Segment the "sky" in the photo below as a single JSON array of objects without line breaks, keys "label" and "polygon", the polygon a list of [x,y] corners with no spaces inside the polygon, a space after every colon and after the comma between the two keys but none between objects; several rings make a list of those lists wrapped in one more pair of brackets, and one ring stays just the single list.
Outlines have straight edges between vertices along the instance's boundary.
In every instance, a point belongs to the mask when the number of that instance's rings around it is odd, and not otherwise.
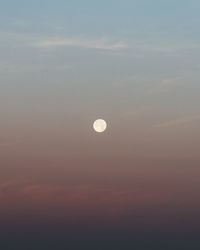
[{"label": "sky", "polygon": [[[4,233],[0,237],[5,249],[12,242],[8,249],[27,249],[27,244],[34,249],[66,249],[67,244],[72,244],[71,249],[82,249],[81,245],[89,249],[148,249],[185,249],[199,249],[198,230],[200,223],[199,177],[200,121],[200,59],[200,2],[196,0],[187,1],[137,0],[92,0],[59,0],[11,1],[0,1],[0,222],[0,230]],[[93,131],[92,124],[98,117],[107,120],[108,128],[104,133],[98,134]]]}]

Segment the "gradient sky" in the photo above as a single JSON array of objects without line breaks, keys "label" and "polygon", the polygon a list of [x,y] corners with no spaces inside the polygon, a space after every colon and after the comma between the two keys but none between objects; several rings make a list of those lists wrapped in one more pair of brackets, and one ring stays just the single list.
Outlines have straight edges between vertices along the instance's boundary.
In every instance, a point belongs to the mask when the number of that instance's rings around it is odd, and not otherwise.
[{"label": "gradient sky", "polygon": [[[200,223],[200,201],[199,197],[200,159],[200,26],[200,2],[196,0],[167,1],[157,0],[103,0],[99,1],[79,0],[47,0],[23,1],[0,1],[0,217],[2,224],[1,228],[7,228],[5,239],[11,239],[19,226],[40,228],[46,224],[57,225],[56,234],[66,237],[62,228],[73,225],[78,238],[85,227],[90,231],[108,229],[112,239],[114,230],[123,230],[118,235],[129,235],[129,247],[134,237],[130,232],[136,232],[135,240],[147,239],[165,242],[167,238],[157,235],[161,230],[165,236],[171,233],[170,249],[179,249],[173,247],[174,241],[181,242],[188,234],[188,241],[197,234]],[[97,118],[104,118],[109,125],[105,133],[98,135],[92,129],[92,123]],[[152,236],[147,237],[150,231]]]}]

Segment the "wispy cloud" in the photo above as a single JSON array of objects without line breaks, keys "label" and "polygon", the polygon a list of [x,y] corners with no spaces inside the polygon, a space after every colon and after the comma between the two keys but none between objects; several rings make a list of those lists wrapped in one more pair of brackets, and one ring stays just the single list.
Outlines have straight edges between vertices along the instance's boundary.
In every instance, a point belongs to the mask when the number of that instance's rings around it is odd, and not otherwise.
[{"label": "wispy cloud", "polygon": [[134,118],[142,116],[140,115],[144,115],[147,114],[150,110],[151,108],[148,106],[143,105],[141,106],[136,108],[132,108],[132,109],[125,112],[124,112],[122,116],[125,117],[130,118]]},{"label": "wispy cloud", "polygon": [[185,80],[184,77],[177,76],[177,77],[166,79],[164,79],[158,84],[149,90],[147,94],[149,95],[160,94],[166,93],[171,91],[172,90],[176,89],[176,88],[181,86],[185,84]]},{"label": "wispy cloud", "polygon": [[174,119],[160,123],[155,125],[154,127],[159,128],[165,128],[178,126],[193,122],[198,121],[200,120],[200,115],[196,115],[192,116],[189,116],[181,118]]},{"label": "wispy cloud", "polygon": [[6,210],[7,205],[16,207],[20,210],[29,209],[35,209],[39,208],[38,212],[47,214],[46,211],[47,206],[50,213],[58,213],[54,205],[56,201],[56,206],[59,210],[60,216],[64,215],[66,217],[67,215],[71,216],[75,214],[82,214],[83,209],[90,214],[94,213],[98,213],[110,216],[121,214],[126,214],[127,209],[131,208],[135,209],[135,201],[137,201],[138,206],[141,207],[146,206],[152,198],[160,197],[160,193],[153,189],[145,193],[138,190],[133,190],[125,188],[121,188],[98,185],[63,185],[61,184],[57,185],[30,183],[27,181],[17,180],[9,180],[0,182],[0,201]]},{"label": "wispy cloud", "polygon": [[126,48],[128,47],[126,43],[123,41],[114,41],[108,38],[93,39],[77,38],[72,38],[68,37],[70,38],[52,38],[44,39],[34,44],[35,47],[42,48],[47,48],[68,47],[72,47],[89,49],[93,49],[112,50],[117,50],[121,49]]}]

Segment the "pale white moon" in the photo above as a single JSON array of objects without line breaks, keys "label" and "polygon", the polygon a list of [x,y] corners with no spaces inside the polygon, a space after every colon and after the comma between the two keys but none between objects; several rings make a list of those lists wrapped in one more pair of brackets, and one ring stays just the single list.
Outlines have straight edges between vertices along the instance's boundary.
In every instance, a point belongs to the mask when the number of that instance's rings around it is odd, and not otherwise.
[{"label": "pale white moon", "polygon": [[105,120],[101,119],[97,119],[93,124],[93,127],[96,132],[101,133],[105,131],[107,127],[107,124]]}]

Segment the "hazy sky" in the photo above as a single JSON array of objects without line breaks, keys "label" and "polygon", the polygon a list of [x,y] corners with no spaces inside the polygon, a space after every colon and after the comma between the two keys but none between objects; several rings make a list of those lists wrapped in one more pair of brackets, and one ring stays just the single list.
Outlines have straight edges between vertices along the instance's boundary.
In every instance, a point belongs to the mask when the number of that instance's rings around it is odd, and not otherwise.
[{"label": "hazy sky", "polygon": [[[114,225],[118,222],[121,226],[126,224],[130,217],[140,228],[145,223],[145,228],[151,226],[173,228],[174,224],[169,218],[176,218],[174,223],[182,226],[185,217],[192,228],[191,221],[198,221],[200,205],[198,197],[200,171],[198,167],[200,163],[199,151],[200,145],[200,2],[196,0],[167,1],[157,0],[103,0],[99,1],[85,0],[48,0],[22,1],[0,1],[0,200],[4,205],[0,210],[0,218],[17,218],[21,216],[43,217],[47,210],[50,217],[54,214],[82,221],[92,214],[97,228],[101,220],[109,217]],[[92,131],[92,123],[97,118],[104,118],[108,124],[106,132],[100,135]],[[152,211],[152,207],[157,207],[159,215]],[[15,206],[15,211],[8,209]]]}]

